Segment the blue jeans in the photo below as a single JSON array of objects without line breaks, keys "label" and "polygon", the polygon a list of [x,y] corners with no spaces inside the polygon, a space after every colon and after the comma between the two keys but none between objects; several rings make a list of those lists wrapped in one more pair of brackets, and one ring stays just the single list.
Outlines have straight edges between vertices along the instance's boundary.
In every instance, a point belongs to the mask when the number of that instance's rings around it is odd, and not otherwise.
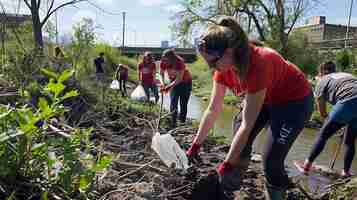
[{"label": "blue jeans", "polygon": [[351,128],[356,129],[357,129],[357,97],[352,99],[342,102],[344,103],[339,103],[339,102],[334,105],[331,112],[329,113],[329,117],[332,121],[337,122],[343,124],[349,125]]},{"label": "blue jeans", "polygon": [[319,132],[319,136],[315,142],[308,158],[308,160],[312,163],[323,150],[325,146],[328,139],[339,130],[343,127],[347,125],[347,131],[343,134],[346,134],[344,142],[345,148],[344,165],[344,169],[347,173],[350,170],[353,159],[355,155],[355,141],[357,137],[357,98],[353,98],[342,103],[338,103],[334,105],[332,109]]}]

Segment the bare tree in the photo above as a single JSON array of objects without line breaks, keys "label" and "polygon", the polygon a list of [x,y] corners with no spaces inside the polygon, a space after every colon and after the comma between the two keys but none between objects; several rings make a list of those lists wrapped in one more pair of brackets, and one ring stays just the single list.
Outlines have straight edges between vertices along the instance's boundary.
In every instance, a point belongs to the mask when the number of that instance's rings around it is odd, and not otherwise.
[{"label": "bare tree", "polygon": [[43,18],[41,20],[40,14],[41,4],[44,2],[40,0],[22,0],[30,10],[31,12],[33,27],[33,31],[35,42],[37,48],[42,48],[43,46],[43,40],[42,29],[51,16],[53,14],[60,9],[66,6],[77,4],[77,3],[86,1],[88,0],[73,0],[61,1],[61,3],[57,5],[55,2],[57,0],[47,0],[47,3],[48,7]]}]

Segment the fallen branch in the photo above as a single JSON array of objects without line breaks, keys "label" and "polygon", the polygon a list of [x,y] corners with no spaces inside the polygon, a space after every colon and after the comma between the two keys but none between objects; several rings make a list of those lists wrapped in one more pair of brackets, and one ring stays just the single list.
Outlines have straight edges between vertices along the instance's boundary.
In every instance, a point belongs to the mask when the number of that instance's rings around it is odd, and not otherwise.
[{"label": "fallen branch", "polygon": [[146,164],[145,164],[134,170],[121,176],[115,180],[119,181],[125,178],[138,172],[149,166],[151,164],[157,161],[155,159],[151,161]]},{"label": "fallen branch", "polygon": [[55,133],[61,136],[66,138],[70,138],[71,136],[64,131],[59,129],[54,126],[50,124],[49,125],[48,124],[49,128],[53,131],[49,133]]},{"label": "fallen branch", "polygon": [[114,161],[112,164],[113,169],[118,170],[118,169],[121,170],[123,168],[134,168],[132,167],[138,168],[142,168],[143,166],[148,168],[153,172],[157,173],[163,176],[168,174],[167,173],[165,170],[155,167],[151,166],[152,162],[157,160],[155,160],[152,161],[147,164],[144,164],[144,165],[132,163],[119,161]]}]

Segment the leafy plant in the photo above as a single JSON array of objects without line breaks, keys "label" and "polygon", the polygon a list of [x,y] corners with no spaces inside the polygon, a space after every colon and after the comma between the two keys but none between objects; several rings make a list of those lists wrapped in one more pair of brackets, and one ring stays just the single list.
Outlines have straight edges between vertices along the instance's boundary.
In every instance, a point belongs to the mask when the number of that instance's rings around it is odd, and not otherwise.
[{"label": "leafy plant", "polygon": [[[49,195],[53,194],[53,188],[60,186],[65,192],[67,196],[72,196],[79,192],[84,195],[91,186],[96,173],[109,165],[111,161],[110,155],[97,157],[89,154],[90,149],[94,148],[89,139],[92,129],[75,129],[69,133],[61,133],[61,131],[54,131],[57,137],[49,137],[49,127],[54,119],[60,119],[67,110],[62,104],[64,100],[77,96],[78,92],[74,90],[66,92],[66,87],[64,82],[70,78],[73,74],[73,70],[66,70],[62,73],[58,74],[48,69],[42,69],[42,71],[49,79],[48,83],[43,87],[39,86],[34,87],[41,92],[36,109],[25,105],[13,107],[7,105],[0,105],[0,163],[0,179],[7,179],[7,181],[14,183],[21,177],[32,180],[35,184],[32,187],[42,188],[43,192],[43,199],[47,199]],[[14,199],[16,195],[13,191],[7,191],[8,199]],[[30,92],[25,90],[24,95],[30,95]]]}]

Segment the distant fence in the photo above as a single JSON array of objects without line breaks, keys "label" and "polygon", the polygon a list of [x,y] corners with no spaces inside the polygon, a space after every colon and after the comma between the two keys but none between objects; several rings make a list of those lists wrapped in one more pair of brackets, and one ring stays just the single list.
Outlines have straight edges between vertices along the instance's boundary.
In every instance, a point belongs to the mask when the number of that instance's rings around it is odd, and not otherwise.
[{"label": "distant fence", "polygon": [[[164,50],[168,49],[169,48],[153,47],[118,47],[122,54],[127,56],[132,57],[143,54],[144,52],[149,51],[154,55],[155,59],[160,59],[161,56]],[[176,53],[185,59],[185,63],[186,62],[190,63],[195,61],[197,58],[197,53],[196,49],[192,48],[175,48]]]}]

